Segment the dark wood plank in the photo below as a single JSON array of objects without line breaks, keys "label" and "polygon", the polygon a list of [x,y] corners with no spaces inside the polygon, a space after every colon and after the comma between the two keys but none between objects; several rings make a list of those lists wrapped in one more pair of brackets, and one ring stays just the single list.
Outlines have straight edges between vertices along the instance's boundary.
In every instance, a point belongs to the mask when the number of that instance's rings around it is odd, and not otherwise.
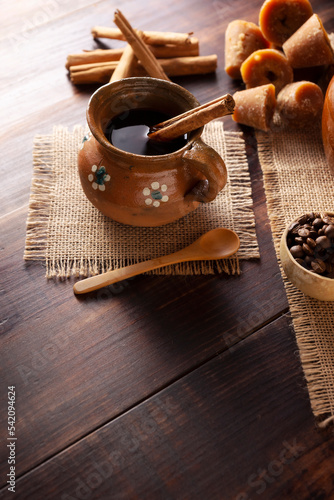
[{"label": "dark wood plank", "polygon": [[60,453],[18,481],[17,488],[21,499],[60,499],[65,500],[81,498],[102,499],[205,499],[243,500],[252,498],[289,499],[331,498],[334,482],[334,456],[328,453],[327,439],[333,447],[334,439],[325,432],[318,431],[315,427],[298,358],[295,354],[296,346],[293,333],[289,327],[290,317],[282,317],[228,351],[218,356],[183,378],[85,438],[64,453]]}]

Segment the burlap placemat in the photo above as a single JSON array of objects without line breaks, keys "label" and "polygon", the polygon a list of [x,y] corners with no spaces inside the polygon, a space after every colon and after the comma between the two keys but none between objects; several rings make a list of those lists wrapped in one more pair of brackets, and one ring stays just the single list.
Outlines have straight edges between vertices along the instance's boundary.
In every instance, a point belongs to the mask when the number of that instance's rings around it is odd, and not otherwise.
[{"label": "burlap placemat", "polygon": [[[313,211],[334,210],[334,179],[330,172],[324,156],[320,126],[302,132],[283,128],[276,121],[276,128],[270,133],[257,132],[259,159],[262,167],[268,208],[276,251],[279,261],[279,244],[284,227],[298,216]],[[288,281],[281,266],[282,274],[290,307],[294,328],[314,414],[322,426],[334,421],[334,302],[323,302],[307,297]]]},{"label": "burlap placemat", "polygon": [[137,228],[115,222],[102,215],[87,199],[82,190],[77,170],[77,153],[85,132],[83,127],[78,126],[71,132],[61,126],[55,127],[52,135],[35,137],[34,152],[34,171],[31,191],[24,258],[28,260],[46,260],[46,277],[88,276],[176,251],[191,243],[204,232],[216,227],[223,226],[234,230],[240,235],[241,245],[237,255],[229,259],[219,261],[191,262],[170,266],[153,272],[157,274],[211,274],[217,272],[236,274],[240,272],[239,259],[259,258],[259,253],[255,230],[255,222],[252,208],[251,187],[244,141],[239,133],[224,132],[223,123],[216,120],[205,127],[203,139],[220,153],[225,160],[229,178],[227,185],[213,202],[201,205],[198,209],[175,223],[155,228]]}]

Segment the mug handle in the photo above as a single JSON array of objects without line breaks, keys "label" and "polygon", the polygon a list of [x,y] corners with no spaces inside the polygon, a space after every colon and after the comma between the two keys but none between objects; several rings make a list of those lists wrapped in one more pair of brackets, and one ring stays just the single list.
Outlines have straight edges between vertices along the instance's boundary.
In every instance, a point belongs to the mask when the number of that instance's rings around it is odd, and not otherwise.
[{"label": "mug handle", "polygon": [[216,151],[205,143],[202,139],[198,139],[193,143],[191,148],[185,151],[182,158],[187,164],[201,172],[207,179],[199,181],[190,192],[185,195],[185,201],[190,202],[196,201],[205,203],[213,201],[221,190],[226,185],[227,179],[227,170],[224,161]]}]

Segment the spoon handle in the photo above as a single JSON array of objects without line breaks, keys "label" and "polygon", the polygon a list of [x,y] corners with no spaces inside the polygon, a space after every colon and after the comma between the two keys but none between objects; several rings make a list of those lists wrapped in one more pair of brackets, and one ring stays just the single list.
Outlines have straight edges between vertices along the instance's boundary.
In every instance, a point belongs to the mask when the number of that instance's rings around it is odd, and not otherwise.
[{"label": "spoon handle", "polygon": [[185,252],[185,248],[183,250],[157,258],[145,261],[117,269],[79,281],[73,286],[74,293],[79,294],[85,293],[99,289],[103,287],[148,271],[169,265],[175,263],[185,261],[191,259],[190,255]]}]

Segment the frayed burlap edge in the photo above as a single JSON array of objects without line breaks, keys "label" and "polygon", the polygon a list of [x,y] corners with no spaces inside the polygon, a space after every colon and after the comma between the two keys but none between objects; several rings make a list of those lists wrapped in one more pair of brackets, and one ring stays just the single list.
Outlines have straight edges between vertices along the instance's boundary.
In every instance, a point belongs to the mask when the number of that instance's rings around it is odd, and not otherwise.
[{"label": "frayed burlap edge", "polygon": [[[69,259],[65,261],[61,259],[46,260],[46,278],[51,279],[55,278],[66,279],[72,276],[77,277],[86,277],[100,274],[139,263],[139,260],[126,258],[105,262],[95,262],[88,260],[80,260]],[[217,261],[193,261],[174,264],[143,273],[147,275],[173,276],[212,275],[224,273],[228,275],[240,274],[240,268],[238,258],[230,258]]]},{"label": "frayed burlap edge", "polygon": [[49,215],[54,189],[52,168],[53,154],[53,139],[52,135],[37,135],[34,139],[33,171],[27,220],[26,225],[26,237],[24,255],[24,260],[45,261]]},{"label": "frayed burlap edge", "polygon": [[[245,147],[242,133],[224,131],[226,156],[225,159],[228,171],[230,186],[230,193],[233,210],[233,217],[242,227],[242,242],[239,250],[236,255],[242,259],[260,258],[259,249],[255,231],[255,221],[253,207],[252,190],[249,175],[249,167],[245,151]],[[239,168],[236,172],[236,164]]]},{"label": "frayed burlap edge", "polygon": [[258,153],[262,169],[269,218],[271,223],[274,245],[290,308],[297,343],[310,398],[311,407],[319,426],[323,428],[334,422],[333,409],[323,383],[322,365],[316,345],[309,304],[315,299],[308,298],[300,291],[290,283],[285,274],[280,261],[280,238],[285,229],[284,218],[275,214],[284,213],[284,209],[279,194],[279,184],[278,175],[273,156],[272,134],[257,133]]}]

